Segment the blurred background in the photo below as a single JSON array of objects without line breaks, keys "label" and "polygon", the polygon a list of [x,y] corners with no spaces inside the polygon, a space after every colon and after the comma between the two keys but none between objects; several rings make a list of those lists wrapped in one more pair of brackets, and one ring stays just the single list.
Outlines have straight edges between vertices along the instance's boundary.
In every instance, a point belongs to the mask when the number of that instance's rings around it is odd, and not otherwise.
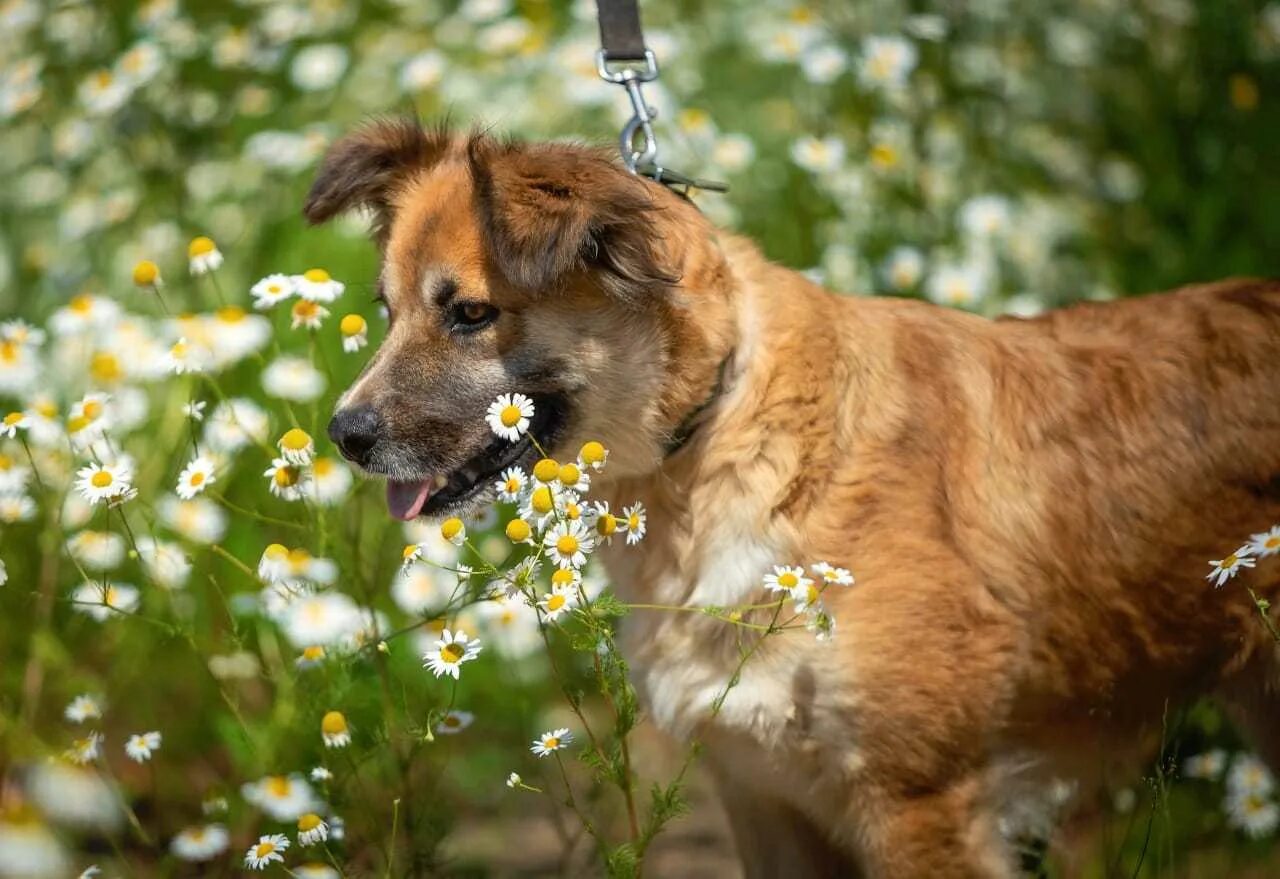
[{"label": "blurred background", "polygon": [[[650,87],[664,165],[731,184],[729,194],[697,193],[696,202],[715,221],[753,237],[770,257],[849,295],[916,296],[994,316],[1145,292],[1232,275],[1280,274],[1280,3],[1243,0],[868,0],[838,3],[645,1],[641,12],[663,76]],[[155,260],[173,312],[249,303],[249,287],[265,275],[321,266],[348,285],[344,307],[381,329],[371,293],[377,262],[360,216],[314,231],[299,219],[311,172],[330,141],[371,113],[406,113],[520,136],[612,142],[630,112],[623,93],[595,76],[595,4],[517,0],[242,0],[238,1],[0,0],[0,314],[40,325],[79,302],[110,300],[145,321],[162,321],[154,292],[132,283],[135,263]],[[256,457],[221,483],[227,505],[148,516],[148,531],[172,542],[190,569],[170,596],[142,598],[160,622],[95,620],[53,599],[78,581],[70,564],[48,569],[87,520],[44,518],[16,499],[31,484],[0,483],[0,553],[10,581],[0,589],[0,853],[45,844],[58,869],[46,874],[0,856],[0,876],[74,875],[93,862],[116,876],[229,875],[262,826],[239,800],[242,785],[268,773],[304,772],[324,759],[316,718],[339,703],[356,731],[356,787],[402,786],[416,813],[401,868],[386,869],[385,828],[400,816],[390,797],[329,793],[351,804],[341,859],[347,876],[593,873],[586,847],[537,799],[503,787],[505,773],[527,764],[527,739],[565,719],[543,660],[515,638],[502,668],[475,669],[465,707],[477,717],[470,741],[437,747],[410,772],[369,759],[398,734],[384,727],[388,699],[406,732],[451,697],[422,676],[414,651],[393,649],[385,664],[333,663],[320,679],[294,672],[296,647],[263,620],[256,585],[227,556],[252,570],[266,542],[299,538],[243,513],[245,508],[288,519],[265,493]],[[1076,863],[1028,851],[1027,868],[1045,875],[1280,876],[1272,784],[1216,710],[1205,704],[1166,721],[1163,748],[1143,778],[1116,779],[1103,838]],[[136,385],[147,408],[124,441],[157,487],[182,469],[187,388],[162,387],[128,364],[147,347],[109,321],[92,324],[98,340],[20,374],[0,357],[0,396],[20,410],[42,392],[57,411],[94,388],[124,397]],[[230,361],[219,379],[228,396],[256,397],[275,438],[299,410],[318,439],[330,402],[360,366],[334,335],[291,333],[279,315],[273,328],[284,351],[325,367],[316,394],[262,393],[260,364]],[[391,595],[403,536],[358,484],[342,527],[366,519],[337,551],[341,589],[402,625],[407,603]],[[695,779],[688,816],[673,823],[650,862],[653,875],[735,875],[724,819]],[[114,747],[95,776],[49,778],[41,761],[84,733],[63,710],[81,694],[98,694],[109,708],[99,725]],[[231,832],[231,852],[205,864],[175,855],[168,840],[211,815]],[[210,235],[226,258],[214,289],[188,275],[187,242]],[[684,753],[642,728],[637,737],[645,777],[669,775]],[[127,761],[119,743],[141,729],[163,729],[166,745],[149,765]],[[139,560],[124,552],[109,567],[140,581]],[[621,820],[615,803],[600,802],[602,823]],[[0,470],[23,456],[10,439]],[[100,811],[65,808],[99,798]]]}]

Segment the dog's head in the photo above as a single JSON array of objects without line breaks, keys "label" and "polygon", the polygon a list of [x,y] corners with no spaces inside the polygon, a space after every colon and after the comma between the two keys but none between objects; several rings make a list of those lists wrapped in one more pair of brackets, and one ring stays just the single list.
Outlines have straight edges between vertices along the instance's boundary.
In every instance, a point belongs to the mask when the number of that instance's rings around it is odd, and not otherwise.
[{"label": "dog's head", "polygon": [[[305,215],[314,224],[356,207],[372,212],[374,237],[383,257],[377,289],[390,315],[385,341],[338,403],[328,432],[344,455],[367,471],[388,477],[388,506],[399,518],[464,513],[480,503],[505,468],[540,458],[530,435],[550,453],[572,454],[588,438],[611,447],[610,470],[640,472],[659,458],[663,437],[679,419],[680,345],[696,356],[700,345],[689,338],[689,302],[678,302],[682,276],[689,270],[688,233],[709,237],[696,211],[663,188],[629,173],[591,148],[562,144],[523,145],[423,129],[416,121],[376,121],[337,142],[327,154],[306,202]],[[529,435],[514,443],[493,436],[483,415],[497,396],[510,392],[526,393],[536,404]]]}]

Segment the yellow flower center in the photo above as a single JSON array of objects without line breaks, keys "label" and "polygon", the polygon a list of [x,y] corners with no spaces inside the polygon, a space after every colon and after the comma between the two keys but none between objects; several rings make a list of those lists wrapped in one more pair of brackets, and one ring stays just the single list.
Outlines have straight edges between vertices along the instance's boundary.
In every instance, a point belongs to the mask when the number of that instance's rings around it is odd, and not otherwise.
[{"label": "yellow flower center", "polygon": [[418,544],[407,544],[402,551],[402,560],[409,560],[414,554],[418,552]]},{"label": "yellow flower center", "polygon": [[608,536],[616,532],[618,525],[617,517],[611,514],[606,513],[599,516],[596,523],[597,530],[601,535]]},{"label": "yellow flower center", "polygon": [[335,471],[335,464],[333,460],[328,458],[317,458],[312,465],[313,473],[318,476],[325,476]]},{"label": "yellow flower center", "polygon": [[299,818],[297,824],[299,831],[306,832],[312,831],[322,823],[322,819],[317,815],[313,813],[308,813]]},{"label": "yellow flower center", "polygon": [[247,315],[246,311],[241,306],[231,305],[220,308],[216,311],[216,315],[219,320],[225,323],[231,324],[238,323],[244,320]]},{"label": "yellow flower center", "polygon": [[341,333],[346,336],[355,336],[365,331],[367,324],[362,316],[355,314],[349,314],[343,317],[339,325]]},{"label": "yellow flower center", "polygon": [[628,518],[628,528],[634,530],[639,529],[641,522],[641,516],[637,513],[632,513]]},{"label": "yellow flower center", "polygon": [[514,542],[521,542],[528,539],[531,534],[531,527],[525,520],[517,518],[508,523],[505,530],[507,537]]},{"label": "yellow flower center", "polygon": [[461,718],[453,713],[445,717],[442,722],[445,727],[457,727],[461,726]]},{"label": "yellow flower center", "polygon": [[819,590],[812,584],[809,585],[806,591],[806,604],[815,604],[819,597]]},{"label": "yellow flower center", "polygon": [[601,442],[591,441],[583,445],[580,451],[580,456],[585,463],[591,465],[597,464],[603,462],[605,458],[606,450]]},{"label": "yellow flower center", "polygon": [[578,539],[574,535],[567,534],[558,538],[556,542],[557,551],[564,556],[571,556],[577,552],[579,547]]},{"label": "yellow flower center", "polygon": [[89,400],[82,405],[82,414],[91,421],[95,420],[103,414],[103,404],[98,400]]},{"label": "yellow flower center", "polygon": [[572,584],[574,579],[574,575],[572,571],[568,569],[557,569],[552,575],[551,580],[552,584],[558,586],[566,586]]},{"label": "yellow flower center", "polygon": [[110,486],[114,480],[110,472],[103,470],[99,470],[91,476],[90,481],[93,486],[99,488],[105,488]]},{"label": "yellow flower center", "polygon": [[504,427],[514,427],[521,419],[522,413],[519,407],[515,405],[508,405],[502,409],[499,417],[500,421]]},{"label": "yellow flower center", "polygon": [[440,655],[444,661],[452,664],[460,661],[464,654],[465,650],[462,646],[455,642],[451,642],[440,649]]},{"label": "yellow flower center", "polygon": [[553,498],[550,488],[543,486],[538,488],[532,493],[530,503],[535,512],[542,514],[549,513],[553,508]]},{"label": "yellow flower center", "polygon": [[331,279],[329,273],[322,269],[314,268],[307,270],[304,274],[304,278],[308,281],[315,283],[328,283]]},{"label": "yellow flower center", "polygon": [[4,421],[5,426],[12,426],[17,424],[24,418],[24,414],[20,412],[12,412],[5,416]]},{"label": "yellow flower center", "polygon": [[287,557],[289,563],[294,570],[299,570],[311,562],[312,557],[307,549],[299,547],[290,550]]},{"label": "yellow flower center", "polygon": [[286,559],[288,555],[288,549],[280,543],[271,543],[264,551],[264,556],[274,561],[280,561]]},{"label": "yellow flower center", "polygon": [[517,477],[512,477],[507,479],[504,486],[506,493],[510,494],[514,494],[519,491],[520,485],[520,481]]},{"label": "yellow flower center", "polygon": [[118,382],[122,378],[123,372],[118,358],[113,354],[106,352],[97,352],[92,356],[89,369],[92,377],[100,383],[107,384]]},{"label": "yellow flower center", "polygon": [[302,652],[302,657],[308,661],[317,661],[323,658],[325,654],[323,646],[307,646]]},{"label": "yellow flower center", "polygon": [[205,480],[205,473],[197,471],[192,473],[189,479],[190,486],[201,486]]},{"label": "yellow flower center", "polygon": [[74,434],[79,432],[88,426],[92,422],[86,417],[82,415],[68,419],[67,428],[68,432]]},{"label": "yellow flower center", "polygon": [[15,363],[19,358],[19,346],[14,342],[10,340],[6,340],[0,343],[0,359],[8,363]]},{"label": "yellow flower center", "polygon": [[199,257],[213,252],[216,248],[214,241],[210,238],[206,236],[198,236],[190,242],[188,251],[190,257]]},{"label": "yellow flower center", "polygon": [[155,284],[159,276],[159,271],[156,263],[149,260],[144,260],[137,263],[133,270],[133,279],[135,284],[139,286],[149,286]]},{"label": "yellow flower center", "polygon": [[104,593],[103,601],[107,606],[114,607],[118,602],[119,598],[119,594],[114,586],[108,586]]},{"label": "yellow flower center", "polygon": [[8,455],[0,453],[0,471],[8,471],[13,467],[14,459]]},{"label": "yellow flower center", "polygon": [[274,475],[274,480],[276,485],[282,487],[291,487],[297,484],[300,479],[300,473],[299,468],[290,466],[277,468]]},{"label": "yellow flower center", "polygon": [[94,304],[93,297],[87,294],[79,294],[71,299],[69,303],[70,310],[81,315],[86,315],[92,312]]},{"label": "yellow flower center", "polygon": [[898,151],[888,144],[875,144],[870,151],[870,158],[873,165],[881,169],[890,169],[894,167],[898,164]]},{"label": "yellow flower center", "polygon": [[272,796],[278,798],[286,798],[290,792],[291,786],[289,779],[282,776],[272,776],[267,779],[266,786],[267,792]]},{"label": "yellow flower center", "polygon": [[312,446],[312,438],[304,431],[295,427],[286,432],[281,438],[280,443],[282,447],[291,451],[300,451]]},{"label": "yellow flower center", "polygon": [[456,517],[451,517],[443,522],[441,526],[441,534],[446,540],[453,541],[462,531],[464,526],[462,520]]},{"label": "yellow flower center", "polygon": [[559,747],[560,743],[560,739],[554,736],[545,737],[543,744],[544,748],[548,750],[553,750]]},{"label": "yellow flower center", "polygon": [[99,89],[104,89],[110,86],[113,81],[113,77],[108,70],[103,69],[97,71],[94,75],[94,82]]},{"label": "yellow flower center", "polygon": [[299,299],[293,307],[293,312],[294,316],[302,319],[309,319],[317,315],[319,306],[315,303],[305,299]]},{"label": "yellow flower center", "polygon": [[34,406],[35,410],[42,416],[49,419],[55,418],[57,414],[57,408],[53,402],[46,400],[38,403]]},{"label": "yellow flower center", "polygon": [[581,478],[581,472],[577,465],[573,463],[566,463],[559,468],[558,478],[564,486],[571,487],[577,485]]},{"label": "yellow flower center", "polygon": [[580,518],[581,514],[581,509],[578,504],[570,502],[565,505],[565,515],[568,520],[576,520]]},{"label": "yellow flower center", "polygon": [[1271,536],[1264,543],[1264,547],[1268,549],[1273,549],[1280,548],[1280,536]]},{"label": "yellow flower center", "polygon": [[553,593],[547,598],[546,605],[547,609],[553,612],[561,609],[564,605],[566,600],[564,596],[557,593]]},{"label": "yellow flower center", "polygon": [[344,715],[340,712],[336,711],[329,711],[323,716],[321,726],[322,732],[328,735],[338,735],[346,732],[348,728]]},{"label": "yellow flower center", "polygon": [[558,478],[559,470],[559,464],[554,460],[549,458],[545,458],[538,461],[535,465],[533,471],[534,477],[539,481],[545,483],[550,483]]},{"label": "yellow flower center", "polygon": [[1226,569],[1233,567],[1238,563],[1238,559],[1237,555],[1233,553],[1225,557],[1222,561],[1220,565],[1221,568]]},{"label": "yellow flower center", "polygon": [[778,585],[788,589],[791,589],[798,585],[798,579],[796,575],[790,572],[785,572],[777,577],[777,581]]},{"label": "yellow flower center", "polygon": [[261,859],[269,855],[275,851],[275,845],[270,842],[261,842],[254,847],[254,851],[257,858]]}]

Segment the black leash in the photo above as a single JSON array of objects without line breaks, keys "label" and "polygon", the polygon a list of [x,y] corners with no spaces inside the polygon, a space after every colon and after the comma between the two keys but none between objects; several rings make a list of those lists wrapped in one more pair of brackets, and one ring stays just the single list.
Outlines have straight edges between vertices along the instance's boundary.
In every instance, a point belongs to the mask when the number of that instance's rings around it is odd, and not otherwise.
[{"label": "black leash", "polygon": [[[623,86],[631,102],[633,115],[623,128],[620,137],[620,149],[624,163],[631,172],[646,176],[672,188],[683,187],[686,196],[691,188],[723,192],[728,188],[726,184],[694,178],[664,167],[658,161],[658,144],[652,123],[657,111],[645,102],[641,87],[642,83],[655,80],[659,73],[656,54],[645,46],[637,0],[597,0],[598,16],[602,48],[597,54],[597,72],[605,81]],[[643,137],[643,145],[636,149],[637,137]]]},{"label": "black leash", "polygon": [[664,448],[664,457],[669,457],[686,445],[700,425],[700,418],[706,411],[724,392],[727,369],[735,351],[731,350],[719,364],[716,381],[708,397],[686,415],[672,433]]}]

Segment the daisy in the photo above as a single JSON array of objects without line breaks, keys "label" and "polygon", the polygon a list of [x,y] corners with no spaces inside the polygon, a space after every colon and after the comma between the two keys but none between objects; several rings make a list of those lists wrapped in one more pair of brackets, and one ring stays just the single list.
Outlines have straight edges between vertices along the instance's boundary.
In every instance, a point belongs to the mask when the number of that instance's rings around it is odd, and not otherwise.
[{"label": "daisy", "polygon": [[320,816],[313,812],[305,814],[298,819],[297,824],[299,845],[311,845],[328,839],[329,827]]},{"label": "daisy", "polygon": [[319,329],[322,325],[323,320],[330,315],[329,311],[314,301],[307,299],[299,299],[291,309],[291,329],[297,329],[303,327],[310,329]]},{"label": "daisy", "polygon": [[320,665],[324,660],[326,656],[326,652],[324,647],[319,645],[311,645],[303,648],[299,655],[295,660],[295,666],[300,669],[306,669],[313,668]]},{"label": "daisy", "polygon": [[268,395],[294,402],[306,403],[317,399],[324,393],[328,381],[308,360],[295,356],[285,355],[277,358],[263,370],[261,376],[262,386]]},{"label": "daisy", "polygon": [[220,540],[226,531],[228,519],[226,512],[213,501],[200,496],[184,501],[172,495],[165,495],[158,501],[157,507],[162,523],[188,540],[203,544],[212,544]]},{"label": "daisy", "polygon": [[834,567],[826,562],[820,562],[810,566],[813,573],[819,576],[826,585],[837,585],[844,586],[853,585],[855,581],[853,575],[846,569]]},{"label": "daisy", "polygon": [[1240,754],[1233,760],[1226,779],[1226,787],[1230,793],[1241,795],[1253,793],[1263,796],[1269,795],[1274,789],[1275,781],[1270,769],[1257,757],[1251,754]]},{"label": "daisy", "polygon": [[261,310],[266,310],[283,301],[293,295],[294,289],[292,280],[286,275],[276,273],[263,278],[251,287],[250,292],[254,300],[254,308]]},{"label": "daisy", "polygon": [[1226,767],[1227,755],[1222,749],[1214,749],[1209,751],[1190,756],[1183,762],[1182,773],[1185,777],[1209,780],[1215,780],[1220,777]]},{"label": "daisy", "polygon": [[196,373],[204,371],[208,359],[206,350],[200,346],[188,342],[185,336],[179,338],[169,349],[162,359],[162,364],[165,371],[177,375]]},{"label": "daisy", "polygon": [[316,448],[310,435],[299,428],[294,427],[282,435],[278,443],[282,456],[286,462],[296,465],[308,465],[313,459]]},{"label": "daisy", "polygon": [[91,719],[100,719],[102,715],[102,702],[97,698],[83,693],[73,699],[64,710],[64,716],[68,721],[79,724]]},{"label": "daisy", "polygon": [[85,765],[97,759],[101,753],[101,745],[104,738],[101,733],[94,731],[87,736],[73,741],[71,747],[63,753],[67,760],[77,765]]},{"label": "daisy", "polygon": [[343,714],[338,711],[329,711],[323,717],[321,723],[322,737],[326,748],[342,748],[347,746],[351,740],[350,730]]},{"label": "daisy", "polygon": [[1247,545],[1239,548],[1234,552],[1219,560],[1215,560],[1208,562],[1212,569],[1205,579],[1212,581],[1216,579],[1215,588],[1221,587],[1226,581],[1235,577],[1242,569],[1255,567],[1256,560],[1250,557],[1252,552],[1251,546]]},{"label": "daisy", "polygon": [[352,353],[359,351],[368,344],[368,325],[364,318],[357,314],[348,314],[343,317],[338,325],[342,339],[343,352]]},{"label": "daisy", "polygon": [[85,567],[101,571],[113,569],[120,565],[125,556],[126,546],[123,536],[110,532],[86,530],[73,535],[67,542],[67,551]]},{"label": "daisy", "polygon": [[543,733],[539,738],[534,741],[530,749],[537,757],[544,757],[556,751],[564,749],[573,742],[573,736],[568,728],[560,728],[553,731]]},{"label": "daisy", "polygon": [[559,471],[560,465],[556,460],[549,458],[544,458],[536,462],[532,472],[535,481],[542,484],[549,484],[557,481],[559,476]]},{"label": "daisy", "polygon": [[39,377],[39,367],[35,353],[31,348],[9,340],[0,340],[0,392],[16,395],[30,392]]},{"label": "daisy", "polygon": [[895,89],[903,86],[917,64],[918,54],[914,44],[904,38],[896,36],[869,36],[863,40],[860,69],[860,79],[864,86],[886,89]]},{"label": "daisy", "polygon": [[898,291],[905,291],[915,287],[923,275],[925,266],[924,257],[918,249],[908,246],[899,246],[894,249],[885,260],[882,270],[891,287]]},{"label": "daisy", "polygon": [[311,770],[310,775],[311,780],[320,783],[325,783],[332,780],[334,777],[333,773],[325,767],[321,766],[316,766]]},{"label": "daisy", "polygon": [[817,585],[811,580],[806,578],[798,585],[790,590],[789,595],[795,603],[797,613],[804,613],[812,609],[821,609],[821,592]]},{"label": "daisy", "polygon": [[274,583],[283,580],[290,573],[289,550],[283,544],[273,543],[266,547],[259,561],[257,572],[260,579],[267,583]]},{"label": "daisy", "polygon": [[216,481],[213,464],[208,458],[202,455],[198,455],[180,473],[175,491],[180,498],[188,500],[204,490],[209,485]]},{"label": "daisy", "polygon": [[325,864],[314,862],[310,862],[293,868],[293,875],[299,879],[340,879],[340,874],[333,868]]},{"label": "daisy", "polygon": [[290,847],[290,840],[282,834],[262,835],[257,844],[249,848],[245,855],[244,866],[249,869],[262,870],[274,862],[283,862],[284,858],[282,853]]},{"label": "daisy", "polygon": [[34,500],[30,497],[23,494],[13,493],[0,493],[0,523],[13,524],[19,522],[31,521],[36,516],[37,508]]},{"label": "daisy", "polygon": [[506,780],[506,786],[513,789],[523,784],[522,778],[518,773],[510,772]]},{"label": "daisy", "polygon": [[74,609],[89,616],[98,622],[102,622],[115,615],[132,613],[137,607],[139,602],[139,591],[132,585],[121,583],[109,583],[105,585],[99,582],[87,582],[73,590],[72,599]]},{"label": "daisy", "polygon": [[147,573],[153,581],[166,588],[172,589],[184,586],[189,578],[192,568],[191,562],[181,547],[175,543],[157,540],[148,536],[138,537],[137,546],[138,554]]},{"label": "daisy", "polygon": [[132,274],[134,284],[139,287],[157,289],[164,285],[158,267],[155,262],[148,260],[143,260],[135,264]]},{"label": "daisy", "polygon": [[495,435],[512,442],[517,441],[529,428],[530,420],[534,414],[534,405],[530,398],[520,393],[500,394],[495,401],[490,404],[486,416],[486,420]]},{"label": "daisy", "polygon": [[846,152],[844,143],[838,138],[833,136],[818,138],[806,136],[798,139],[791,147],[791,158],[796,165],[813,173],[831,173],[838,170],[843,164]]},{"label": "daisy", "polygon": [[131,491],[131,474],[126,467],[119,465],[92,464],[81,468],[77,473],[76,488],[85,499],[93,504],[105,501],[111,502],[123,497]]},{"label": "daisy", "polygon": [[622,521],[615,515],[610,512],[608,501],[595,501],[589,508],[587,512],[587,522],[593,526],[600,541],[606,544],[611,544],[612,538],[623,525]]},{"label": "daisy", "polygon": [[12,456],[0,452],[0,492],[10,493],[24,491],[32,474],[31,469]]},{"label": "daisy", "polygon": [[543,540],[547,555],[551,562],[561,567],[580,567],[585,564],[587,554],[594,550],[594,537],[580,521],[559,522],[548,530]]},{"label": "daisy", "polygon": [[1268,557],[1280,553],[1280,525],[1276,525],[1266,532],[1251,535],[1251,539],[1248,546],[1250,553],[1262,557]]},{"label": "daisy", "polygon": [[150,760],[154,752],[160,748],[162,739],[161,733],[156,730],[144,733],[131,735],[125,745],[126,754],[135,762],[142,763]]},{"label": "daisy", "polygon": [[450,735],[460,733],[471,725],[475,716],[469,712],[457,710],[450,710],[436,725],[434,730],[437,734]]},{"label": "daisy", "polygon": [[564,489],[584,495],[589,489],[590,483],[590,477],[579,465],[573,462],[560,465],[557,478]]},{"label": "daisy", "polygon": [[45,332],[21,319],[12,319],[0,323],[0,340],[8,341],[18,345],[37,347],[42,346],[46,338]]},{"label": "daisy", "polygon": [[627,531],[626,545],[634,545],[644,538],[646,531],[646,513],[642,503],[638,502],[631,506],[623,508],[623,514],[625,518]]},{"label": "daisy", "polygon": [[309,783],[299,775],[293,774],[288,776],[267,776],[255,782],[243,784],[240,791],[246,801],[267,813],[273,819],[279,821],[295,821],[304,814],[316,810],[320,805]]},{"label": "daisy", "polygon": [[309,481],[314,501],[323,506],[335,506],[344,500],[353,483],[353,477],[350,469],[340,461],[329,457],[317,457],[312,462]]},{"label": "daisy", "polygon": [[577,594],[573,586],[556,584],[538,600],[538,604],[547,622],[554,622],[574,607],[577,602]]},{"label": "daisy", "polygon": [[293,464],[282,457],[273,459],[271,467],[262,474],[269,479],[269,489],[272,494],[287,501],[296,501],[302,499],[307,486],[307,475],[301,466]]},{"label": "daisy", "polygon": [[519,502],[528,482],[528,477],[520,467],[511,467],[504,471],[500,480],[495,483],[495,490],[499,500],[509,503],[515,503]]},{"label": "daisy", "polygon": [[460,676],[460,666],[467,661],[474,660],[479,654],[481,647],[479,639],[472,640],[460,629],[453,633],[445,629],[430,651],[423,655],[424,663],[438,678],[447,674],[457,680]]},{"label": "daisy", "polygon": [[301,298],[316,302],[331,303],[343,293],[345,288],[343,284],[333,279],[326,270],[314,268],[292,278],[295,291]]},{"label": "daisy", "polygon": [[249,444],[265,442],[269,431],[269,417],[266,411],[253,401],[243,398],[236,398],[218,404],[210,416],[203,433],[203,445],[207,445],[215,452],[229,456]]},{"label": "daisy", "polygon": [[216,270],[223,262],[223,256],[212,239],[205,236],[200,236],[193,239],[190,243],[188,249],[190,272],[195,275],[202,275]]},{"label": "daisy", "polygon": [[609,452],[599,441],[589,441],[581,447],[578,458],[579,465],[582,469],[601,470],[605,466]]},{"label": "daisy", "polygon": [[1224,802],[1224,809],[1227,813],[1228,823],[1240,830],[1252,839],[1258,839],[1272,834],[1280,822],[1280,809],[1274,802],[1264,795],[1256,793],[1244,793],[1239,795],[1228,795]]},{"label": "daisy", "polygon": [[0,423],[0,436],[10,439],[14,439],[20,430],[24,430],[29,427],[31,422],[26,413],[18,411],[14,411],[7,414]]},{"label": "daisy", "polygon": [[185,828],[173,837],[170,844],[170,850],[176,857],[189,862],[198,862],[209,861],[223,853],[229,845],[229,835],[224,825],[215,823],[204,825],[198,825]]},{"label": "daisy", "polygon": [[295,647],[325,646],[340,644],[362,628],[364,621],[359,608],[351,598],[340,592],[325,592],[296,598],[289,602],[278,620],[288,639]]},{"label": "daisy", "polygon": [[811,584],[812,580],[806,577],[803,567],[797,566],[774,566],[774,572],[765,575],[763,581],[766,588],[775,593],[782,592],[789,593],[802,586]]},{"label": "daisy", "polygon": [[508,522],[504,530],[505,534],[510,541],[514,543],[520,543],[524,542],[533,543],[532,534],[532,528],[528,521],[522,518],[515,518]]},{"label": "daisy", "polygon": [[207,401],[193,401],[183,405],[183,414],[187,417],[196,422],[201,422],[204,418],[204,413],[207,405]]},{"label": "daisy", "polygon": [[433,609],[443,607],[448,601],[453,590],[439,570],[427,564],[414,562],[404,567],[394,578],[391,588],[392,599],[401,610],[410,615],[423,615]]},{"label": "daisy", "polygon": [[440,527],[440,534],[442,538],[455,546],[462,546],[466,539],[466,530],[465,525],[460,518],[452,517],[445,520]]}]

